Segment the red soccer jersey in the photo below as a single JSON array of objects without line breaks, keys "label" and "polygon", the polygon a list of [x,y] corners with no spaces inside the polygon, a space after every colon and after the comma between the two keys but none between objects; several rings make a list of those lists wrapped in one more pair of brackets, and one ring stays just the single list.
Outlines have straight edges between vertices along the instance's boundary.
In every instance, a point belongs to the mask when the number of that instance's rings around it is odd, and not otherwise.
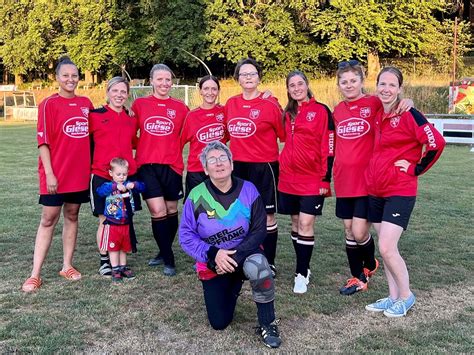
[{"label": "red soccer jersey", "polygon": [[140,133],[136,153],[136,160],[138,167],[144,164],[156,163],[169,165],[178,174],[182,175],[184,167],[180,142],[180,134],[184,120],[189,110],[187,106],[181,101],[170,97],[164,100],[151,96],[136,99],[131,108],[138,120],[137,122]]},{"label": "red soccer jersey", "polygon": [[92,173],[107,179],[111,180],[109,173],[110,166],[109,163],[114,157],[119,157],[127,160],[129,164],[129,175],[135,174],[137,170],[137,166],[133,157],[133,143],[136,136],[136,118],[129,116],[125,110],[119,113],[113,110],[108,105],[91,111],[89,119],[89,131],[93,144],[93,150]]},{"label": "red soccer jersey", "polygon": [[225,133],[224,116],[224,107],[220,105],[216,105],[214,108],[210,109],[197,108],[189,112],[184,123],[181,135],[181,145],[183,148],[185,144],[190,142],[187,167],[187,171],[192,172],[202,172],[203,168],[199,158],[199,156],[207,143],[218,140],[224,143],[228,140]]},{"label": "red soccer jersey", "polygon": [[313,98],[301,105],[293,122],[287,113],[285,121],[286,138],[285,145],[280,155],[280,169],[278,190],[285,193],[304,196],[313,195],[319,195],[319,188],[325,188],[329,190],[326,196],[331,196],[330,189],[331,174],[334,152],[334,125],[329,107],[317,102]]},{"label": "red soccer jersey", "polygon": [[[382,109],[377,115],[375,129],[375,142],[373,154],[366,172],[366,176],[369,194],[379,197],[400,196],[416,196],[418,176],[426,172],[437,160],[441,154],[446,143],[441,134],[426,119],[420,112],[413,108],[400,115],[385,115]],[[403,172],[400,167],[393,165],[397,160],[406,160],[411,163],[407,172]]]},{"label": "red soccer jersey", "polygon": [[284,140],[284,129],[282,123],[282,110],[276,99],[272,97],[263,100],[261,93],[257,98],[250,100],[245,100],[242,95],[239,95],[229,98],[225,106],[226,125],[230,140],[230,147],[235,161],[248,162],[272,162],[278,160],[278,147],[277,138]]},{"label": "red soccer jersey", "polygon": [[349,102],[345,101],[340,102],[335,108],[333,115],[336,128],[335,147],[334,178],[334,184],[335,192],[337,197],[352,197],[367,196],[367,190],[365,176],[365,172],[372,154],[373,149],[375,117],[382,105],[379,99],[375,96],[371,96],[367,95],[357,100]]},{"label": "red soccer jersey", "polygon": [[[71,98],[64,98],[57,93],[43,100],[39,106],[38,112],[37,135],[38,147],[45,144],[49,147],[53,172],[58,182],[57,193],[65,193],[82,191],[88,189],[90,176],[90,149],[88,125],[88,115],[93,106],[90,100],[86,97],[78,96]],[[39,158],[39,188],[40,194],[48,194],[44,167],[41,158]]]}]

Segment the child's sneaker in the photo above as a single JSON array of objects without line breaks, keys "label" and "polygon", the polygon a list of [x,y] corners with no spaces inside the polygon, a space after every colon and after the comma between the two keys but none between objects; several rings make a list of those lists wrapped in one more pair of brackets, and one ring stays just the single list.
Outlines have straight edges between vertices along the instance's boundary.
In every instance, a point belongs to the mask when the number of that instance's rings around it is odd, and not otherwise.
[{"label": "child's sneaker", "polygon": [[265,345],[266,346],[270,348],[278,348],[281,344],[281,339],[279,334],[278,327],[277,325],[278,321],[273,321],[270,325],[266,326],[262,325],[263,326],[256,327],[256,333],[259,334],[262,340]]},{"label": "child's sneaker", "polygon": [[120,270],[112,270],[112,281],[115,282],[121,282],[123,281],[122,274]]},{"label": "child's sneaker", "polygon": [[369,311],[376,312],[383,312],[391,307],[396,301],[393,300],[389,297],[385,297],[387,298],[380,299],[373,303],[365,306],[365,309]]},{"label": "child's sneaker", "polygon": [[389,308],[384,311],[384,315],[388,317],[401,317],[406,316],[407,312],[412,308],[416,301],[416,297],[412,292],[411,295],[406,300],[400,299],[397,301]]},{"label": "child's sneaker", "polygon": [[135,278],[136,276],[135,274],[129,267],[125,266],[122,268],[121,268],[120,272],[123,277],[130,280]]}]

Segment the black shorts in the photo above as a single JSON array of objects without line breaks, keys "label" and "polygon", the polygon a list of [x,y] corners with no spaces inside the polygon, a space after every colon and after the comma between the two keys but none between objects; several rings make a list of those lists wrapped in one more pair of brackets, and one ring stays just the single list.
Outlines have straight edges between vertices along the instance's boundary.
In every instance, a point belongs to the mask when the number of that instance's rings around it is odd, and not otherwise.
[{"label": "black shorts", "polygon": [[39,200],[39,204],[46,206],[56,207],[61,206],[65,203],[75,204],[79,204],[86,203],[90,201],[89,194],[89,189],[83,191],[66,193],[52,194],[48,194],[40,195]]},{"label": "black shorts", "polygon": [[351,219],[355,217],[367,220],[368,218],[368,196],[362,196],[359,197],[336,198],[336,207],[335,212],[337,217],[343,219]]},{"label": "black shorts", "polygon": [[324,203],[325,197],[320,195],[303,196],[284,193],[280,191],[279,196],[278,212],[282,214],[289,215],[297,215],[301,212],[311,215],[317,216],[322,214]]},{"label": "black shorts", "polygon": [[416,196],[393,196],[384,198],[369,196],[369,211],[368,220],[373,223],[380,223],[383,221],[392,223],[401,227],[405,230],[407,229],[408,223],[416,201]]},{"label": "black shorts", "polygon": [[183,198],[182,176],[175,172],[169,165],[161,164],[145,164],[140,167],[138,172],[139,180],[145,183],[146,190],[142,195],[144,200],[158,197],[162,197],[167,201],[176,201]]},{"label": "black shorts", "polygon": [[276,212],[278,176],[279,172],[279,166],[278,162],[262,163],[255,163],[234,161],[233,166],[234,164],[233,174],[237,177],[252,182],[256,187],[262,198],[265,208],[267,214],[272,214]]},{"label": "black shorts", "polygon": [[[92,214],[97,217],[104,214],[106,197],[101,197],[97,192],[97,188],[103,184],[111,181],[100,176],[92,174],[90,185],[90,202]],[[135,212],[136,211],[142,210],[140,194],[136,192],[132,192],[133,196]],[[132,181],[137,180],[137,175],[129,176],[127,180]]]},{"label": "black shorts", "polygon": [[203,172],[187,172],[185,182],[185,194],[184,198],[186,199],[192,189],[207,179],[208,179],[208,176]]}]

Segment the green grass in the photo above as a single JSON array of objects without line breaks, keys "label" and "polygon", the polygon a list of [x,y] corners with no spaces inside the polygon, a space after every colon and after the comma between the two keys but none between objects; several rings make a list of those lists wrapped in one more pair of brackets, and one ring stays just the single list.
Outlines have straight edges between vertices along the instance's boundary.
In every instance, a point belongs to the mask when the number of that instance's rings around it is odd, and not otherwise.
[{"label": "green grass", "polygon": [[[192,260],[183,253],[175,241],[178,270],[178,276],[174,278],[163,277],[160,270],[147,267],[147,259],[156,252],[146,209],[137,214],[136,222],[140,251],[128,258],[138,277],[117,287],[96,275],[98,261],[95,243],[96,219],[91,216],[89,206],[82,207],[75,265],[83,273],[83,279],[76,283],[66,281],[58,276],[62,260],[61,237],[61,221],[57,228],[52,245],[42,273],[45,282],[40,291],[34,294],[23,294],[19,288],[30,272],[35,235],[41,209],[37,202],[37,153],[34,127],[30,125],[0,125],[0,172],[2,208],[0,218],[0,352],[68,353],[73,352],[200,352],[231,352],[236,353],[261,352],[265,349],[251,329],[256,323],[256,314],[249,286],[245,285],[238,304],[234,321],[226,331],[213,331],[207,323],[201,287],[191,268]],[[334,216],[334,199],[328,199],[322,217],[316,224],[316,243],[311,267],[313,274],[308,293],[302,296],[292,294],[294,255],[289,236],[290,220],[278,215],[280,236],[277,262],[280,272],[276,282],[276,305],[283,340],[282,351],[361,352],[444,352],[469,353],[474,351],[473,334],[472,224],[473,218],[473,155],[467,146],[448,146],[437,165],[420,180],[419,196],[408,230],[402,237],[400,248],[409,268],[412,286],[418,297],[418,303],[405,319],[394,320],[364,311],[364,304],[386,295],[387,287],[382,271],[371,280],[369,292],[348,297],[339,296],[338,289],[348,276],[341,223]]]}]

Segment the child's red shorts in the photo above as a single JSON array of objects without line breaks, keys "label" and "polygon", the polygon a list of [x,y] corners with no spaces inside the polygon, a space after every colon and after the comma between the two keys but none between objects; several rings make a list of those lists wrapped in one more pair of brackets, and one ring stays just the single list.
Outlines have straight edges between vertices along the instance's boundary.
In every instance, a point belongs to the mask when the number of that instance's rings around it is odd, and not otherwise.
[{"label": "child's red shorts", "polygon": [[121,225],[105,224],[104,227],[100,243],[100,250],[105,251],[116,251],[131,252],[131,247],[129,229],[129,225]]}]

